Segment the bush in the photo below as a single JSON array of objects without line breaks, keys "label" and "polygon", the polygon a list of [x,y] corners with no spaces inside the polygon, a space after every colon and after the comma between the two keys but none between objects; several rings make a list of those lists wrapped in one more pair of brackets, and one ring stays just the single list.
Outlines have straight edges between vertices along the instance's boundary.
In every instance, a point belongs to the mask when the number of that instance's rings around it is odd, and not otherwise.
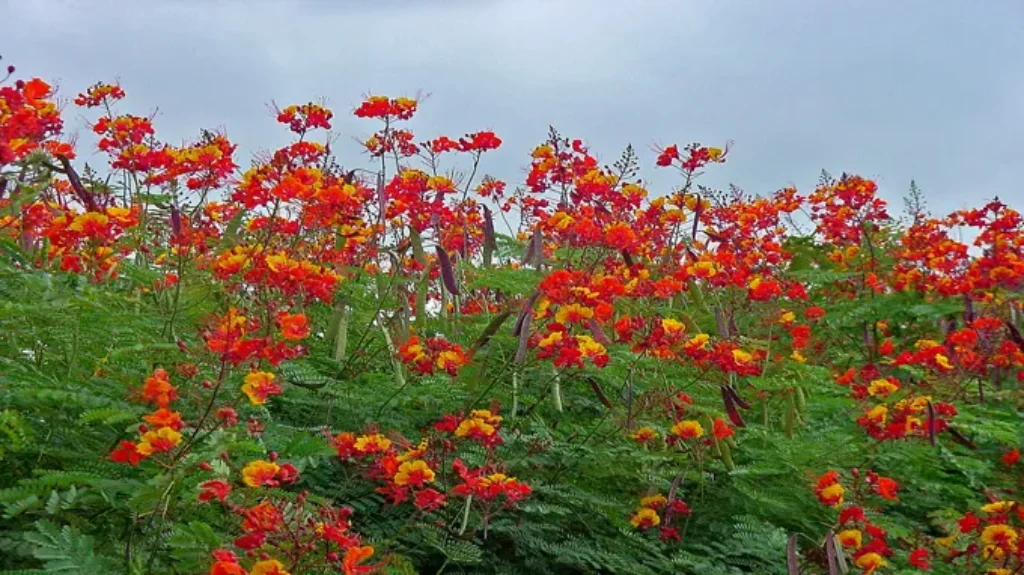
[{"label": "bush", "polygon": [[293,142],[240,171],[228,136],[204,131],[195,143],[175,147],[158,141],[150,118],[119,113],[122,87],[97,83],[77,97],[110,164],[103,172],[77,165],[49,84],[35,78],[0,85],[0,443],[1,567],[3,573],[559,573],[700,574],[885,572],[1014,573],[1024,568],[1019,489],[1024,340],[1019,333],[1024,281],[1024,226],[1019,213],[999,201],[936,218],[913,186],[904,217],[894,219],[872,180],[824,175],[810,195],[786,188],[765,197],[699,186],[700,173],[726,163],[729,147],[669,146],[659,150],[656,166],[679,172],[680,188],[655,196],[639,181],[640,161],[630,147],[612,166],[602,167],[583,143],[552,132],[531,154],[527,181],[517,188],[482,173],[484,155],[502,144],[491,131],[419,141],[407,127],[419,109],[416,99],[370,96],[354,112],[379,128],[364,140],[373,170],[341,169],[330,148],[332,111],[314,103],[280,109],[276,119],[296,135]]}]

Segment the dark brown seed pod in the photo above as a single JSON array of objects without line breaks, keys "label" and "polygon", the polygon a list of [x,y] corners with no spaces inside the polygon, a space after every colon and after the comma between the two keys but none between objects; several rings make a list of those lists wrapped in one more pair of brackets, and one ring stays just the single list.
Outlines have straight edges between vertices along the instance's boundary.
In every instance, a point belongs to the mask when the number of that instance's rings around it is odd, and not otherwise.
[{"label": "dark brown seed pod", "polygon": [[724,404],[725,410],[731,422],[737,427],[745,427],[745,423],[737,407],[732,395],[726,386],[721,386],[721,392]]},{"label": "dark brown seed pod", "polygon": [[603,391],[598,381],[592,377],[587,377],[587,380],[598,399],[605,407],[610,409],[614,407],[612,403]]},{"label": "dark brown seed pod", "polygon": [[445,287],[452,295],[461,295],[456,282],[453,267],[448,252],[438,245],[436,249],[442,277]]}]

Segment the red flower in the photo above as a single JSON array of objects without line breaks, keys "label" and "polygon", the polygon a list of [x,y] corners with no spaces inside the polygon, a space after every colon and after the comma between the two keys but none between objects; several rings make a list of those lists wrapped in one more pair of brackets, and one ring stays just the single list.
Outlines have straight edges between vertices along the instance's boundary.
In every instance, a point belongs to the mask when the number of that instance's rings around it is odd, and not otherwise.
[{"label": "red flower", "polygon": [[114,462],[121,463],[127,463],[133,466],[137,466],[140,461],[144,459],[144,455],[138,452],[136,443],[131,441],[122,441],[116,449],[110,454],[109,459]]},{"label": "red flower", "polygon": [[1021,457],[1021,451],[1018,449],[1013,449],[1006,452],[1001,458],[1002,463],[1008,466],[1012,466],[1016,465],[1019,461]]},{"label": "red flower", "polygon": [[929,559],[930,555],[928,550],[924,548],[918,548],[911,552],[907,561],[913,566],[922,570],[929,570],[930,566]]},{"label": "red flower", "polygon": [[428,488],[423,490],[416,492],[414,496],[414,503],[417,508],[429,512],[440,508],[445,505],[445,496],[433,488]]},{"label": "red flower", "polygon": [[206,502],[216,499],[223,503],[231,491],[231,487],[227,482],[220,480],[211,480],[200,485],[201,491],[198,497],[199,501]]}]

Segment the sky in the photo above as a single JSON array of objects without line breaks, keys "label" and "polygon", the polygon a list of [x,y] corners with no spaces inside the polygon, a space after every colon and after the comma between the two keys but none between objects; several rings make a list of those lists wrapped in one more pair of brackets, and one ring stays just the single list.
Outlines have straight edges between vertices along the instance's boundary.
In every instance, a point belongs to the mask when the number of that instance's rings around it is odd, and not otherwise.
[{"label": "sky", "polygon": [[[766,194],[789,185],[810,193],[822,169],[874,178],[897,214],[911,178],[924,191],[930,210],[939,215],[995,197],[1024,209],[1024,192],[1016,170],[1024,151],[1024,3],[1019,0],[864,0],[857,2],[809,0],[633,0],[452,0],[224,1],[0,0],[0,54],[24,76],[38,76],[57,84],[67,99],[97,81],[120,81],[128,95],[120,110],[141,115],[156,112],[157,135],[172,144],[195,138],[201,128],[223,129],[239,145],[243,167],[253,153],[285,145],[290,134],[273,120],[269,107],[325,99],[334,112],[343,166],[372,167],[354,141],[377,127],[350,114],[365,94],[402,95],[429,94],[410,126],[420,139],[493,129],[506,144],[487,156],[482,170],[514,184],[524,181],[531,148],[544,141],[549,125],[586,143],[602,162],[612,163],[627,143],[638,149],[652,194],[669,193],[678,182],[673,173],[654,167],[655,146],[696,142],[714,146],[734,141],[727,163],[709,171],[701,182],[720,188],[732,183],[749,192]],[[68,109],[68,131],[87,136],[88,112]],[[88,148],[80,155],[95,165],[103,158]]]}]

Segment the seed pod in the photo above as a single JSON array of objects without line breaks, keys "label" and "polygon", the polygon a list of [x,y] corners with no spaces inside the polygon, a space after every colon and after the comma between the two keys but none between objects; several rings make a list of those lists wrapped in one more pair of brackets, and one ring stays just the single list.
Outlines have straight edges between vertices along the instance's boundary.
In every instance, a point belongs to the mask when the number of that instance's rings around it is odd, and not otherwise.
[{"label": "seed pod", "polygon": [[971,440],[964,436],[964,435],[954,428],[950,427],[948,430],[950,436],[955,442],[968,448],[972,450],[977,450],[977,446]]},{"label": "seed pod", "polygon": [[789,537],[787,544],[787,563],[788,575],[800,575],[799,562],[796,545],[797,543],[797,535],[794,534]]},{"label": "seed pod", "polygon": [[634,267],[634,263],[630,254],[628,250],[624,249],[620,252],[626,265],[630,268]]},{"label": "seed pod", "polygon": [[516,364],[522,364],[526,357],[527,347],[530,331],[530,323],[532,319],[532,313],[528,313],[524,317],[520,331],[516,354],[514,360]]},{"label": "seed pod", "polygon": [[173,237],[180,240],[182,232],[182,224],[180,211],[177,206],[171,205],[170,221]]},{"label": "seed pod", "polygon": [[478,350],[488,343],[493,336],[503,324],[511,315],[512,311],[504,311],[493,318],[485,328],[481,334],[471,346],[471,353],[472,353]]},{"label": "seed pod", "polygon": [[715,440],[715,445],[722,460],[723,464],[727,471],[732,471],[735,469],[735,465],[731,456],[731,448],[727,442],[716,437]]},{"label": "seed pod", "polygon": [[831,529],[827,532],[825,541],[826,551],[826,556],[828,564],[829,575],[840,575],[839,563],[840,559],[837,551],[834,532]]},{"label": "seed pod", "polygon": [[603,345],[607,346],[611,344],[611,342],[597,321],[593,318],[589,318],[587,321],[587,325],[593,336],[594,340]]},{"label": "seed pod", "polygon": [[750,404],[741,398],[735,388],[730,385],[726,387],[728,392],[732,397],[733,401],[741,408],[746,410],[750,410],[752,408]]},{"label": "seed pod", "polygon": [[802,388],[803,387],[795,386],[796,404],[799,413],[802,414],[806,413],[807,407],[807,402],[805,394]]},{"label": "seed pod", "polygon": [[600,386],[598,381],[592,377],[586,377],[587,380],[598,399],[605,407],[609,409],[613,408],[613,405]]},{"label": "seed pod", "polygon": [[448,254],[446,250],[440,246],[436,246],[436,250],[440,267],[443,282],[446,289],[453,295],[461,295],[456,281],[452,264]]},{"label": "seed pod", "polygon": [[704,209],[703,204],[699,195],[696,195],[696,204],[693,223],[692,232],[691,236],[693,240],[696,240],[700,219]]},{"label": "seed pod", "polygon": [[721,308],[716,307],[714,310],[717,330],[720,337],[725,338],[729,338],[729,328],[724,314]]},{"label": "seed pod", "polygon": [[524,264],[534,263],[536,268],[540,269],[543,259],[543,249],[541,232],[539,228],[535,228],[523,259]]},{"label": "seed pod", "polygon": [[535,291],[524,303],[523,307],[514,325],[513,334],[515,336],[520,336],[521,333],[526,322],[527,315],[532,315],[532,309],[534,304],[540,293],[539,291]]},{"label": "seed pod", "polygon": [[427,267],[428,263],[419,232],[411,226],[409,228],[409,237],[413,250],[414,258],[422,265]]},{"label": "seed pod", "polygon": [[934,407],[930,399],[927,403],[928,421],[928,426],[929,440],[932,445],[935,445],[936,441],[936,423]]},{"label": "seed pod", "polygon": [[727,386],[721,386],[721,392],[723,399],[726,413],[733,424],[738,427],[745,427],[745,423],[736,406],[735,401]]},{"label": "seed pod", "polygon": [[796,420],[796,410],[795,399],[792,393],[786,395],[787,409],[784,415],[784,431],[787,437],[792,437],[794,433],[794,428]]},{"label": "seed pod", "polygon": [[970,323],[974,321],[975,317],[973,305],[973,301],[968,293],[964,293],[964,302],[965,310],[963,315],[965,323]]},{"label": "seed pod", "polygon": [[1020,349],[1022,351],[1024,351],[1024,336],[1022,336],[1020,332],[1012,322],[1007,321],[1005,324],[1007,328],[1009,337]]},{"label": "seed pod", "polygon": [[484,218],[483,235],[484,233],[483,244],[483,254],[484,266],[489,268],[492,264],[493,253],[497,248],[496,237],[494,229],[493,220],[490,209],[486,206],[483,206]]}]

